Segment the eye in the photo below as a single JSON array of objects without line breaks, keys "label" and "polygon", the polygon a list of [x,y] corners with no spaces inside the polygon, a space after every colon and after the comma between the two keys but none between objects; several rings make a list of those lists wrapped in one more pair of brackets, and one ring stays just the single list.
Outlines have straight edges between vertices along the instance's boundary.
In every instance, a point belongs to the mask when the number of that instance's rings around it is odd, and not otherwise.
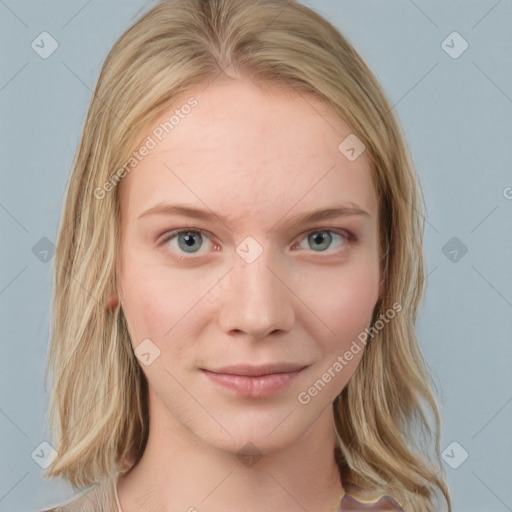
[{"label": "eye", "polygon": [[[173,230],[167,233],[161,243],[162,245],[167,244],[178,253],[178,257],[180,257],[179,253],[182,252],[190,254],[197,254],[204,244],[203,236],[211,245],[211,242],[202,231],[198,230],[189,229]],[[208,252],[208,248],[204,251],[204,252]]]},{"label": "eye", "polygon": [[[164,234],[164,238],[158,245],[168,245],[176,253],[176,257],[180,259],[185,259],[189,257],[183,254],[188,254],[192,257],[204,253],[208,253],[211,248],[212,242],[208,236],[204,231],[190,228],[177,229],[172,230]],[[311,250],[318,252],[326,252],[327,249],[335,249],[344,246],[353,237],[350,233],[343,231],[337,231],[330,229],[317,229],[306,233],[300,242],[295,244],[292,248]],[[218,246],[214,244],[214,250],[218,250]],[[303,245],[307,242],[307,248]]]},{"label": "eye", "polygon": [[349,234],[328,229],[318,229],[308,233],[304,239],[308,246],[309,247],[304,247],[301,242],[298,247],[301,249],[311,249],[316,252],[325,252],[325,249],[332,248],[333,240],[335,243],[335,248],[345,245],[349,238]]}]

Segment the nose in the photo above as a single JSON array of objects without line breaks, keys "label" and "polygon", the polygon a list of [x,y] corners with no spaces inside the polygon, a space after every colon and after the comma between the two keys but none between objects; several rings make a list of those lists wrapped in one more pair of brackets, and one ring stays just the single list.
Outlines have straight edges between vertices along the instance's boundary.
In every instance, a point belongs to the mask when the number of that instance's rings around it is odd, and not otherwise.
[{"label": "nose", "polygon": [[293,293],[286,284],[289,279],[285,271],[269,258],[266,250],[252,263],[247,263],[236,254],[234,266],[227,276],[221,291],[221,306],[219,320],[220,325],[224,332],[231,334],[244,334],[252,339],[262,339],[277,331],[289,332],[295,321],[295,316],[293,304]]}]

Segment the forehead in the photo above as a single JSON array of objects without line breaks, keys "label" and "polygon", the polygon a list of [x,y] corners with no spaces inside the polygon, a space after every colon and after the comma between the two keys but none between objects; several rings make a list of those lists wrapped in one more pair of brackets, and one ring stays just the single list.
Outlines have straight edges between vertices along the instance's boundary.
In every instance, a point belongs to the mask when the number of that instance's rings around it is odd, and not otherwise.
[{"label": "forehead", "polygon": [[[249,222],[256,219],[271,223],[276,216],[333,203],[355,203],[372,214],[376,214],[376,199],[372,184],[371,169],[364,153],[352,162],[339,149],[339,145],[352,132],[343,120],[326,102],[312,94],[287,90],[262,91],[250,82],[237,80],[224,84],[211,84],[205,89],[192,89],[182,96],[154,122],[146,135],[151,139],[153,148],[121,182],[121,206],[124,218],[133,220],[145,210],[158,203],[188,203],[222,212],[226,216]],[[193,108],[183,107],[195,103]]]}]

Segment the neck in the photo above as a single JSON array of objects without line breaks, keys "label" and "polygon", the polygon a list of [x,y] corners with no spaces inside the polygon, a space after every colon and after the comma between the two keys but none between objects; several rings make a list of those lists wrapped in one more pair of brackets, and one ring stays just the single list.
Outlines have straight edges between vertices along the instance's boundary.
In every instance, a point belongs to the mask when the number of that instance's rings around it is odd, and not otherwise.
[{"label": "neck", "polygon": [[327,408],[303,437],[280,450],[262,454],[259,459],[239,458],[236,453],[216,447],[195,436],[180,423],[166,416],[152,413],[148,441],[143,455],[138,464],[119,479],[118,494],[123,512],[133,512],[147,510],[171,510],[223,512],[237,512],[253,510],[290,512],[302,509],[329,512],[334,512],[344,491],[334,455],[336,441],[331,408]]}]

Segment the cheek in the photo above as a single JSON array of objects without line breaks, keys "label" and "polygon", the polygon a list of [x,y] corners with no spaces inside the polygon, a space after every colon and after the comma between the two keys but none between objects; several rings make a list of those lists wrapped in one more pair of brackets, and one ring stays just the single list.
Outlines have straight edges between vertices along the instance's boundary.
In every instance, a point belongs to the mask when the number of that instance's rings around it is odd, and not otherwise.
[{"label": "cheek", "polygon": [[[319,406],[333,401],[351,379],[364,353],[365,346],[360,337],[370,323],[379,293],[379,274],[377,266],[371,263],[371,259],[366,262],[361,259],[358,263],[327,270],[320,281],[315,279],[316,285],[309,283],[306,287],[317,291],[308,297],[309,302],[319,309],[312,308],[317,316],[313,323],[308,323],[311,337],[321,350],[322,360],[314,366],[298,399],[301,404],[306,404],[322,390],[327,389],[322,395],[322,399],[318,401]],[[318,282],[323,282],[324,286],[318,286]]]},{"label": "cheek", "polygon": [[202,276],[180,270],[171,271],[169,267],[161,266],[139,254],[135,254],[130,258],[125,258],[121,276],[121,281],[123,293],[121,301],[130,331],[133,347],[137,346],[145,338],[151,339],[163,353],[172,351],[174,357],[185,349],[185,341],[198,335],[197,329],[201,326],[200,320],[203,315],[203,299],[215,282],[215,276]]},{"label": "cheek", "polygon": [[336,269],[332,268],[324,271],[323,275],[318,273],[313,277],[308,277],[307,282],[301,283],[305,290],[311,290],[306,302],[315,313],[317,318],[315,339],[324,345],[325,350],[339,349],[349,345],[353,339],[369,325],[379,294],[379,274],[378,267],[374,263],[362,260],[356,265],[350,265],[345,268],[341,266]]},{"label": "cheek", "polygon": [[135,347],[143,338],[149,338],[153,340],[160,346],[166,334],[178,320],[184,305],[180,298],[180,292],[171,288],[170,283],[163,278],[157,267],[148,263],[144,265],[144,259],[135,257],[131,258],[126,257],[123,262],[121,277],[122,297],[121,302]]}]

